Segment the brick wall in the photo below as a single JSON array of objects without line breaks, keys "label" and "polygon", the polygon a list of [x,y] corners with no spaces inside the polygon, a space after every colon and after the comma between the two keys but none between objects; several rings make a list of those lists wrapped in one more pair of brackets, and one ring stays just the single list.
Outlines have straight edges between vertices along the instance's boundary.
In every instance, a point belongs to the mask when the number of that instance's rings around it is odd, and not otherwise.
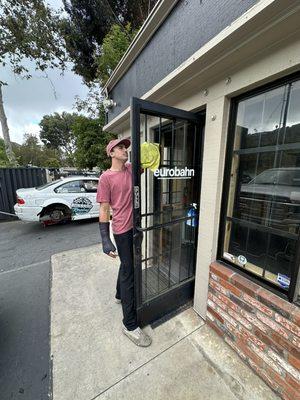
[{"label": "brick wall", "polygon": [[210,267],[210,274],[208,300],[207,324],[212,327],[267,384],[285,400],[293,400],[300,399],[300,309],[226,267],[214,261]]}]

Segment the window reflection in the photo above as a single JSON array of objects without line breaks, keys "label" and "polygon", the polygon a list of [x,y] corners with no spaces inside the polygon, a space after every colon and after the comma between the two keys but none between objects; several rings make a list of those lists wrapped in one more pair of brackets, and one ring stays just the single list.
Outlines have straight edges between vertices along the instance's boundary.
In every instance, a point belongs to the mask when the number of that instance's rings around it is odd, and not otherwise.
[{"label": "window reflection", "polygon": [[289,288],[291,273],[295,260],[296,243],[298,239],[300,222],[300,80],[242,101],[238,105],[231,173],[230,191],[229,192],[223,257],[228,260],[287,290]]},{"label": "window reflection", "polygon": [[236,133],[241,135],[240,143],[237,148],[250,148],[264,146],[275,145],[278,141],[279,131],[283,121],[283,111],[285,91],[286,91],[285,86],[243,101],[239,105],[237,120],[237,130],[241,131]]}]

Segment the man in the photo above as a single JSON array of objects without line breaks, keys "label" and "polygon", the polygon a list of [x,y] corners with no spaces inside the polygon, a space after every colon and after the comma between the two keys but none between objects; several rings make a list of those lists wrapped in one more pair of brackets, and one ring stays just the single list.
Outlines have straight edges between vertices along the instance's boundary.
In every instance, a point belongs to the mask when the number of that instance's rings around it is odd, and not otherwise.
[{"label": "man", "polygon": [[142,331],[138,326],[135,306],[134,293],[133,243],[133,225],[132,192],[132,171],[131,164],[127,162],[128,158],[128,154],[127,150],[131,143],[129,139],[116,139],[109,142],[106,148],[107,155],[111,158],[111,168],[104,172],[100,178],[97,194],[97,200],[100,204],[99,224],[102,241],[103,252],[109,256],[115,258],[117,257],[116,249],[111,240],[109,231],[110,217],[110,207],[112,210],[112,229],[117,247],[119,257],[121,262],[117,281],[116,294],[116,301],[122,303],[123,317],[123,326],[122,331],[127,336],[138,346],[146,347],[151,344],[151,338]]}]

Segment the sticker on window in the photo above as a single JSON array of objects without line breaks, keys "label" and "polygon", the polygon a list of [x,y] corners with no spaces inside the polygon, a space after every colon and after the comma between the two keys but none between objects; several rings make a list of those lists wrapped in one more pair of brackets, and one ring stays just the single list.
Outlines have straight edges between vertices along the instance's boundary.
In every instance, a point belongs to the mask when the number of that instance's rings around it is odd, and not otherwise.
[{"label": "sticker on window", "polygon": [[243,266],[247,264],[247,260],[245,256],[241,255],[240,256],[239,254],[238,259],[239,264]]},{"label": "sticker on window", "polygon": [[277,281],[280,286],[285,289],[288,289],[290,284],[290,278],[287,276],[283,274],[278,273],[277,277]]},{"label": "sticker on window", "polygon": [[223,255],[224,258],[232,262],[235,262],[236,259],[235,256],[227,252],[224,252]]}]

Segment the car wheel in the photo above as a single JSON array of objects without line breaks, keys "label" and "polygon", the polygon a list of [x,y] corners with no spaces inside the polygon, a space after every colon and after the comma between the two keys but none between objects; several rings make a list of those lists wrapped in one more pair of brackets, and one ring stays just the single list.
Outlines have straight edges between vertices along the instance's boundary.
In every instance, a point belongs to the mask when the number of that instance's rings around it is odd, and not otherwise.
[{"label": "car wheel", "polygon": [[43,222],[47,224],[54,224],[59,223],[65,221],[71,220],[71,214],[70,210],[66,207],[58,205],[47,209],[45,211],[43,214]]},{"label": "car wheel", "polygon": [[56,208],[58,209],[55,209],[50,212],[50,216],[51,220],[55,222],[59,222],[63,220],[64,218],[64,211],[60,209]]}]

